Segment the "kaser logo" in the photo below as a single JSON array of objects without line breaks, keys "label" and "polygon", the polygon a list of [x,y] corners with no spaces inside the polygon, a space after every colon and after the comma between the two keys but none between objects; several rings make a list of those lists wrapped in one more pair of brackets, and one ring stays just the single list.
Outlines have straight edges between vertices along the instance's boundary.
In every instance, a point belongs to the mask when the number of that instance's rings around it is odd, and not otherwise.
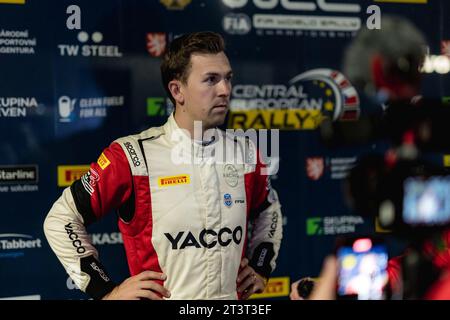
[{"label": "kaser logo", "polygon": [[147,50],[151,56],[156,57],[160,57],[165,52],[167,40],[166,42],[166,34],[162,32],[156,32],[154,33],[147,33]]},{"label": "kaser logo", "polygon": [[245,14],[241,13],[238,14],[230,13],[223,17],[222,25],[224,30],[228,33],[231,34],[236,34],[243,35],[249,33],[251,29],[251,22],[250,18]]},{"label": "kaser logo", "polygon": [[167,9],[172,10],[180,10],[184,9],[187,5],[191,3],[192,0],[160,0],[160,1]]},{"label": "kaser logo", "polygon": [[[229,246],[232,241],[237,245],[241,244],[243,232],[241,226],[238,226],[233,230],[227,227],[225,227],[216,232],[216,231],[207,229],[203,229],[200,233],[197,240],[192,232],[188,232],[184,238],[184,239],[179,247],[180,241],[185,233],[184,231],[178,233],[175,237],[168,233],[163,233],[170,242],[172,246],[172,250],[183,249],[187,247],[203,248],[213,248],[218,244],[223,247]],[[212,236],[214,238],[208,237],[209,240],[213,240],[208,243],[206,239],[208,235]]]},{"label": "kaser logo", "polygon": [[35,97],[0,97],[0,118],[10,118],[26,117],[29,112],[36,111],[38,107],[38,103]]},{"label": "kaser logo", "polygon": [[65,165],[61,165],[57,167],[58,175],[58,186],[61,187],[66,187],[72,185],[73,182],[79,179],[85,174],[89,171],[90,167],[89,165],[75,165],[71,166]]},{"label": "kaser logo", "polygon": [[0,234],[0,258],[14,258],[22,256],[25,254],[24,251],[26,249],[34,249],[43,247],[39,238],[34,238],[30,235],[22,234],[8,233],[10,234]]},{"label": "kaser logo", "polygon": [[70,240],[72,241],[72,245],[75,247],[78,254],[83,254],[86,250],[84,246],[82,244],[81,240],[79,240],[79,238],[78,234],[74,231],[72,223],[71,222],[66,225],[65,224],[65,229],[68,235]]},{"label": "kaser logo", "polygon": [[92,242],[93,246],[101,245],[105,245],[122,244],[123,240],[121,234],[118,232],[113,232],[111,233],[95,233],[90,235]]},{"label": "kaser logo", "polygon": [[306,173],[309,179],[314,180],[318,180],[323,175],[325,166],[324,163],[324,159],[321,157],[312,157],[306,159]]},{"label": "kaser logo", "polygon": [[158,178],[158,183],[159,187],[163,187],[175,185],[184,184],[190,184],[190,176],[188,175],[178,175],[180,176],[176,176],[162,177]]},{"label": "kaser logo", "polygon": [[130,142],[125,142],[124,144],[133,163],[134,167],[137,167],[141,165],[141,162],[138,156],[137,155],[135,150]]}]

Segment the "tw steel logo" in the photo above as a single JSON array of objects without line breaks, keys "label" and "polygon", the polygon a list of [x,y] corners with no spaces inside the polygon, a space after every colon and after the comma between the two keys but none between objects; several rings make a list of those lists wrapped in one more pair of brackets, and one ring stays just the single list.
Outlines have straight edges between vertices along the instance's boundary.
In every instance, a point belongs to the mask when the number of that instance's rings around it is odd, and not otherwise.
[{"label": "tw steel logo", "polygon": [[138,156],[137,156],[136,152],[133,147],[131,143],[129,142],[125,142],[124,144],[128,152],[133,163],[134,167],[136,167],[140,166],[141,163]]},{"label": "tw steel logo", "polygon": [[[179,232],[175,237],[169,233],[163,233],[170,242],[172,246],[172,250],[183,249],[187,247],[193,247],[200,248],[202,247],[210,249],[218,245],[225,247],[229,245],[233,242],[237,245],[241,244],[243,231],[241,226],[238,226],[233,230],[227,227],[222,228],[217,232],[213,230],[205,229],[202,230],[197,239],[191,232],[187,232],[186,236],[184,231]],[[209,244],[206,240],[207,235],[213,235],[213,240]],[[182,240],[184,234],[184,239]],[[182,244],[179,246],[180,242]]]},{"label": "tw steel logo", "polygon": [[84,246],[82,244],[81,240],[79,240],[79,238],[78,234],[74,232],[73,228],[72,223],[67,223],[69,224],[65,225],[65,229],[68,235],[69,235],[69,239],[72,241],[72,245],[75,247],[78,254],[82,254],[86,252],[86,250]]}]

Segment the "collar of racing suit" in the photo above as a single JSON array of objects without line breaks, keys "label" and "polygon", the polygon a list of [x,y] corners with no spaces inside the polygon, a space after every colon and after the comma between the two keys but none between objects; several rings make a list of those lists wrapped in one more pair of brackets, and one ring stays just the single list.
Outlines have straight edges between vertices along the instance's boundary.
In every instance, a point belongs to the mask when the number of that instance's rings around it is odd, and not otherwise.
[{"label": "collar of racing suit", "polygon": [[211,129],[208,132],[208,136],[207,140],[199,141],[191,138],[189,132],[185,129],[180,128],[176,122],[172,113],[169,117],[167,122],[164,125],[164,132],[173,145],[175,151],[173,155],[177,157],[187,157],[192,158],[192,156],[200,161],[210,161],[220,153],[220,146],[222,146],[223,138],[217,128]]}]

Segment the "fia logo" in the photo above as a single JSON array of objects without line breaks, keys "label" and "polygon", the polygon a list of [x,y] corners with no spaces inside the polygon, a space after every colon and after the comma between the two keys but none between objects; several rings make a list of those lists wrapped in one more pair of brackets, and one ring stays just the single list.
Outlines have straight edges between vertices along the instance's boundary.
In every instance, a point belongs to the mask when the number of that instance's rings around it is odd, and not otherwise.
[{"label": "fia logo", "polygon": [[238,14],[230,13],[223,17],[222,25],[224,30],[228,33],[231,34],[243,35],[249,33],[251,29],[251,21],[249,17],[245,14],[241,13]]}]

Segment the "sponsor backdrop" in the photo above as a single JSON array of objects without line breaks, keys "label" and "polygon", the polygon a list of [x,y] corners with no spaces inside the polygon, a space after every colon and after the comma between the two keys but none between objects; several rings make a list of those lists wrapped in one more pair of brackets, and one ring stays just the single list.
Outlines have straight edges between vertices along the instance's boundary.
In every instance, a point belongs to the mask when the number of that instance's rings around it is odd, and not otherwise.
[{"label": "sponsor backdrop", "polygon": [[[450,97],[449,84],[450,28],[447,22],[450,5],[445,0],[350,0],[89,0],[0,0],[0,201],[2,205],[0,231],[0,298],[20,297],[24,299],[86,299],[85,295],[77,290],[50,249],[43,234],[42,225],[46,214],[63,189],[84,174],[89,166],[114,139],[163,123],[173,108],[160,82],[159,66],[162,53],[169,42],[182,33],[203,30],[212,30],[223,34],[227,43],[227,51],[235,73],[230,113],[225,127],[232,129],[279,129],[279,155],[272,149],[273,176],[272,183],[278,191],[283,207],[284,237],[276,270],[266,292],[258,297],[287,298],[290,282],[304,276],[317,276],[324,256],[331,251],[337,235],[370,232],[375,232],[375,223],[348,208],[344,203],[341,183],[361,154],[384,148],[379,144],[343,149],[327,149],[320,142],[316,128],[324,116],[337,121],[352,121],[374,106],[346,78],[341,66],[344,50],[361,26],[375,27],[379,15],[394,13],[408,17],[425,33],[430,45],[425,72],[426,84],[423,89],[429,95]],[[89,228],[101,259],[115,281],[122,281],[128,273],[122,242],[116,223],[117,216],[112,212],[105,220]]]}]

